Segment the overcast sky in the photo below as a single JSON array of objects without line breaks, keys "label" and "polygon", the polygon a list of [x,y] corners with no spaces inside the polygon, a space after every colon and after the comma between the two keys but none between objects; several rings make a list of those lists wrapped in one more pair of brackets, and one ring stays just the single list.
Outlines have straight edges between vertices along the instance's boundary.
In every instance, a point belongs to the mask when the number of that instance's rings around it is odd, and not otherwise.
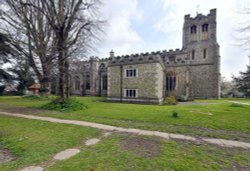
[{"label": "overcast sky", "polygon": [[105,34],[99,46],[95,49],[99,50],[93,54],[90,54],[101,58],[108,57],[110,50],[114,50],[115,55],[123,55],[135,53],[147,52],[180,48],[182,47],[182,30],[185,14],[190,14],[193,18],[197,12],[207,15],[210,9],[217,8],[217,39],[220,46],[221,64],[221,73],[229,79],[231,78],[232,74],[237,75],[240,70],[245,70],[246,66],[249,62],[248,58],[249,50],[238,45],[241,43],[237,38],[239,34],[236,30],[243,26],[250,17],[239,13],[240,9],[250,7],[250,0],[194,0],[190,1],[184,0],[106,0],[103,5],[101,15],[106,19],[108,23],[104,30]]}]

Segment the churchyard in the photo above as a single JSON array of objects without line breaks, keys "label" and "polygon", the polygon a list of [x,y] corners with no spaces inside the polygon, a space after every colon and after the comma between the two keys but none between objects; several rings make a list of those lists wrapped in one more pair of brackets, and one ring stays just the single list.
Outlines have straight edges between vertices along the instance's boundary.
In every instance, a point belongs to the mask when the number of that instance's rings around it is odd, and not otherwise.
[{"label": "churchyard", "polygon": [[[198,100],[186,103],[180,103],[175,106],[166,106],[118,103],[110,103],[103,101],[106,99],[99,97],[74,97],[85,105],[84,109],[73,111],[50,111],[39,108],[50,101],[52,97],[48,99],[44,98],[40,98],[6,97],[0,97],[0,111],[3,113],[15,113],[33,117],[34,116],[62,119],[55,121],[60,122],[61,120],[88,121],[84,124],[97,123],[112,126],[116,126],[114,130],[106,126],[103,130],[98,124],[92,127],[82,126],[79,122],[75,122],[79,125],[67,123],[56,123],[32,119],[23,118],[0,114],[0,170],[6,171],[13,170],[20,170],[30,166],[38,166],[46,170],[74,170],[78,171],[87,170],[180,170],[250,170],[250,148],[247,146],[250,142],[250,99],[244,99]],[[247,143],[245,147],[216,144],[203,141],[203,138],[230,140]],[[80,151],[74,156],[64,160],[57,159],[55,154],[68,149],[76,149]],[[170,133],[168,137],[161,136],[160,132],[166,133]],[[183,135],[184,138],[179,138],[175,135]],[[155,131],[153,136],[150,132],[145,131]],[[144,131],[137,133],[139,129]],[[186,140],[185,136],[192,140]],[[130,131],[126,131],[129,127]]]}]

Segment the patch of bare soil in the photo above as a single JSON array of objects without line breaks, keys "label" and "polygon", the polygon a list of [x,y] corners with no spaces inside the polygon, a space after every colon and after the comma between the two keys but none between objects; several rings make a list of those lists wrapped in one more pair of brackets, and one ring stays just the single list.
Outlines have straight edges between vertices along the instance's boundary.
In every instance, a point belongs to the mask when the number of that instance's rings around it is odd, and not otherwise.
[{"label": "patch of bare soil", "polygon": [[122,150],[130,151],[138,155],[140,155],[146,157],[155,157],[159,155],[161,151],[161,145],[160,140],[152,139],[141,137],[133,137],[135,136],[127,137],[128,136],[124,137],[120,142],[120,146]]},{"label": "patch of bare soil", "polygon": [[246,166],[243,166],[238,163],[234,162],[232,166],[231,165],[231,169],[230,167],[227,171],[249,171],[250,168]]},{"label": "patch of bare soil", "polygon": [[0,147],[0,164],[3,163],[9,162],[15,160],[16,158],[10,151],[6,149],[1,146]]},{"label": "patch of bare soil", "polygon": [[8,106],[2,106],[2,109],[0,111],[12,113],[17,113],[31,115],[36,115],[42,113],[58,114],[62,114],[61,112],[57,111],[53,111],[41,109],[30,108],[26,107],[22,107]]}]

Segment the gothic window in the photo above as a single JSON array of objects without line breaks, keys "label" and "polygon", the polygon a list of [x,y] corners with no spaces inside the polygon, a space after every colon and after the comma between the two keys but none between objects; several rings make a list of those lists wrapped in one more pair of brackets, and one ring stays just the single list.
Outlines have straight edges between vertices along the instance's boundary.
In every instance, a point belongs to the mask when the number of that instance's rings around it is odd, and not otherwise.
[{"label": "gothic window", "polygon": [[166,78],[166,90],[169,91],[174,91],[176,88],[176,78],[175,74],[171,73],[169,73]]},{"label": "gothic window", "polygon": [[191,57],[192,55],[192,60],[196,59],[195,58],[195,50],[192,50],[192,54]]},{"label": "gothic window", "polygon": [[135,89],[125,89],[124,94],[125,92],[124,96],[125,94],[125,97],[137,97],[137,90]]},{"label": "gothic window", "polygon": [[90,76],[88,74],[86,77],[86,89],[89,90],[90,88]]},{"label": "gothic window", "polygon": [[107,90],[107,76],[106,75],[102,77],[102,90]]},{"label": "gothic window", "polygon": [[77,75],[74,80],[75,80],[75,90],[80,90],[80,79]]},{"label": "gothic window", "polygon": [[105,64],[103,63],[102,63],[99,68],[102,69],[106,68],[105,67]]},{"label": "gothic window", "polygon": [[207,55],[207,49],[205,49],[207,48],[203,49],[203,58],[205,59]]},{"label": "gothic window", "polygon": [[137,72],[136,69],[127,69],[126,72],[126,77],[136,77],[137,76]]},{"label": "gothic window", "polygon": [[191,34],[196,34],[196,26],[194,24],[191,28]]},{"label": "gothic window", "polygon": [[206,23],[202,25],[202,32],[208,32],[208,24]]}]

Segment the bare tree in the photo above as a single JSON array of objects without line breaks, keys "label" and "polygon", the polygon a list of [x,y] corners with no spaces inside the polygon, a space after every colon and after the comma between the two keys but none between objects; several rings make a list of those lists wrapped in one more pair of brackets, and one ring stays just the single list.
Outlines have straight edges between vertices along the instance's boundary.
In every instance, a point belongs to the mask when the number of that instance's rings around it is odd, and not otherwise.
[{"label": "bare tree", "polygon": [[97,34],[100,30],[100,26],[103,22],[99,20],[96,14],[99,1],[97,0],[89,0],[85,1],[81,0],[38,0],[39,4],[25,2],[24,5],[35,8],[41,12],[48,22],[53,31],[55,35],[54,40],[56,46],[57,54],[57,62],[59,73],[59,88],[60,100],[64,101],[68,99],[70,94],[69,83],[69,57],[73,57],[71,56],[80,49],[79,48],[86,50],[92,46],[93,40],[97,38]]},{"label": "bare tree", "polygon": [[[22,0],[4,0],[6,6],[6,10],[1,10],[1,16],[0,20],[4,23],[1,28],[4,33],[8,34],[8,36],[11,41],[12,46],[19,54],[14,57],[26,57],[22,58],[28,61],[27,63],[33,70],[36,74],[37,78],[42,86],[42,90],[49,92],[50,90],[50,81],[51,69],[53,66],[53,61],[56,56],[53,36],[53,32],[49,24],[44,15],[40,11],[33,7],[24,5]],[[41,3],[35,0],[25,0],[26,3],[31,3],[40,7]]]},{"label": "bare tree", "polygon": [[0,83],[4,82],[5,81],[10,82],[12,78],[11,79],[11,75],[7,72],[7,70],[1,67],[6,63],[9,63],[10,62],[9,57],[9,55],[16,53],[15,52],[10,45],[10,41],[7,36],[7,35],[0,33]]},{"label": "bare tree", "polygon": [[244,6],[238,9],[237,12],[241,18],[240,22],[238,21],[240,23],[237,23],[238,27],[238,29],[236,29],[236,38],[239,43],[238,45],[242,46],[249,50],[250,48],[250,16],[250,7],[249,7],[245,5]]}]

